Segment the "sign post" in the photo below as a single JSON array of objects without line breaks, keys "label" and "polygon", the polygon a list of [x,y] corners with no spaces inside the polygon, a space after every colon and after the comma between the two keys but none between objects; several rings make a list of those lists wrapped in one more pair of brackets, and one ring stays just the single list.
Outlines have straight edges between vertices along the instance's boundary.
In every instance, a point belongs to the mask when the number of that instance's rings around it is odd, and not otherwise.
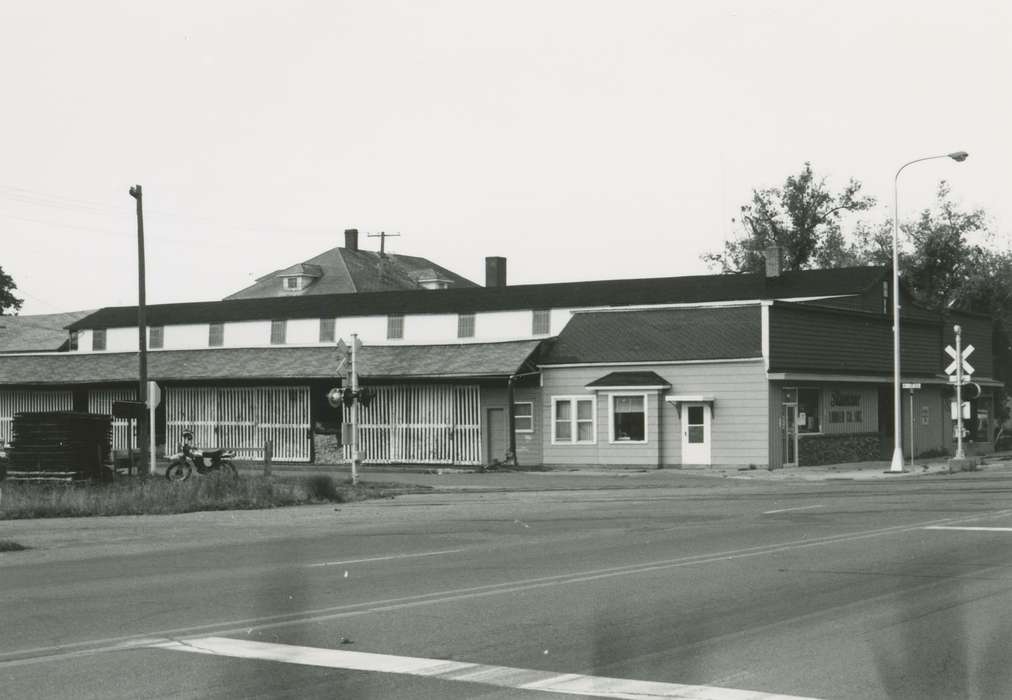
[{"label": "sign post", "polygon": [[953,360],[945,370],[950,376],[950,381],[954,382],[956,389],[956,415],[957,425],[956,432],[957,446],[955,459],[965,459],[963,444],[964,429],[963,425],[964,411],[962,397],[962,388],[966,381],[965,376],[973,375],[974,369],[967,360],[968,356],[975,350],[974,346],[970,344],[963,348],[961,342],[961,325],[953,325],[956,347],[946,346],[945,351]]},{"label": "sign post", "polygon": [[153,476],[156,472],[156,444],[155,415],[156,409],[161,400],[161,391],[157,383],[149,380],[147,383],[147,404],[149,412],[148,428],[149,438],[149,451],[150,457],[149,474]]},{"label": "sign post", "polygon": [[909,437],[910,443],[910,463],[911,469],[914,465],[914,391],[921,388],[921,383],[904,383],[902,387],[909,390],[909,415],[910,433]]}]

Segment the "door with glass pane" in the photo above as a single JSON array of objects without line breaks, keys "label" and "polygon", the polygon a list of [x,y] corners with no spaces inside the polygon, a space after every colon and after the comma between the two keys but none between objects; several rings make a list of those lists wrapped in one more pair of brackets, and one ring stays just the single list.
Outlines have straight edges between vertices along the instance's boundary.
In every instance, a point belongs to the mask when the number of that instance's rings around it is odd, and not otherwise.
[{"label": "door with glass pane", "polygon": [[708,404],[698,403],[687,403],[682,406],[682,465],[707,465],[711,463],[710,444],[710,408]]}]

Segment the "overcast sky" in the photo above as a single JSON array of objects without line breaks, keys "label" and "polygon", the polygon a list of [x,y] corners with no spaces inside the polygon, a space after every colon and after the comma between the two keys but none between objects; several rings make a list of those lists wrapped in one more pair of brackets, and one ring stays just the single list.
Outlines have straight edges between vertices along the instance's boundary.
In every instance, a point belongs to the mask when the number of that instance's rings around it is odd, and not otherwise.
[{"label": "overcast sky", "polygon": [[485,255],[507,256],[510,284],[708,273],[699,256],[738,232],[730,221],[753,188],[779,185],[807,160],[835,186],[857,177],[880,203],[871,220],[891,216],[893,174],[906,160],[962,149],[972,154],[963,165],[940,159],[910,167],[900,179],[900,209],[907,216],[932,203],[938,180],[947,179],[962,204],[986,208],[1000,231],[1012,230],[1012,97],[1012,2],[717,2],[553,1],[170,2],[69,1],[0,3],[0,65],[4,65],[0,173],[0,266],[15,278],[26,314],[137,304],[136,225],[129,186],[144,185],[149,303],[216,299],[247,285],[253,278],[342,244],[344,228],[360,228],[363,247],[379,247],[365,232],[398,232],[388,250],[425,256],[482,284]]}]

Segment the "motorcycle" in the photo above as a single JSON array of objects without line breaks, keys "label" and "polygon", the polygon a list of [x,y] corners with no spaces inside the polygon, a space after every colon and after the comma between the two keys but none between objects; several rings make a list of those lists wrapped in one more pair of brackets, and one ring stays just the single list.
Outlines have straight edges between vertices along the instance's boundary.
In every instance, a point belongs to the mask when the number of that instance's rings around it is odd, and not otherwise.
[{"label": "motorcycle", "polygon": [[193,434],[188,431],[182,434],[183,441],[179,446],[179,451],[171,457],[165,476],[170,481],[184,481],[189,478],[195,469],[198,474],[205,475],[215,471],[220,471],[230,477],[237,478],[238,474],[232,461],[235,457],[235,451],[219,448],[212,450],[201,450],[192,446]]}]

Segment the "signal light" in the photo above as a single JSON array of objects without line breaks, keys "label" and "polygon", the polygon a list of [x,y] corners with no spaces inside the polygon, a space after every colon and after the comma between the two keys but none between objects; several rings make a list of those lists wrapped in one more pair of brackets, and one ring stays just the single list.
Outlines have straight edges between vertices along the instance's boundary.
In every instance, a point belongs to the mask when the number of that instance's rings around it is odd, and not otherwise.
[{"label": "signal light", "polygon": [[345,407],[349,408],[353,405],[355,398],[355,393],[350,387],[346,387],[343,391],[342,401]]},{"label": "signal light", "polygon": [[375,389],[368,387],[364,387],[359,390],[358,400],[359,400],[361,406],[368,407],[374,399],[376,395]]}]

